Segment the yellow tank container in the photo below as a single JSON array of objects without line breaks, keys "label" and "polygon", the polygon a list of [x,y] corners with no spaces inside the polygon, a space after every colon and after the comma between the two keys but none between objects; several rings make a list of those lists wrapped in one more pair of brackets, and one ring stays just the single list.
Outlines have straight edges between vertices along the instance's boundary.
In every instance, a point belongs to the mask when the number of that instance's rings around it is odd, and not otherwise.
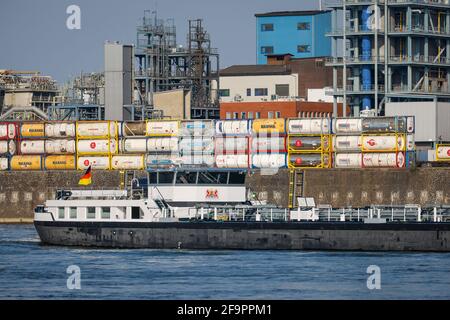
[{"label": "yellow tank container", "polygon": [[285,134],[286,132],[286,123],[285,119],[284,119],[278,118],[280,119],[259,119],[253,120],[252,128],[254,134]]},{"label": "yellow tank container", "polygon": [[38,155],[39,156],[12,156],[10,166],[12,171],[31,170],[42,170],[42,157]]},{"label": "yellow tank container", "polygon": [[23,138],[35,138],[44,137],[45,135],[45,123],[37,122],[35,123],[24,123],[22,124],[20,130],[22,139]]},{"label": "yellow tank container", "polygon": [[65,155],[57,155],[55,156],[47,156],[44,161],[44,166],[46,170],[76,170],[76,158],[75,156]]}]

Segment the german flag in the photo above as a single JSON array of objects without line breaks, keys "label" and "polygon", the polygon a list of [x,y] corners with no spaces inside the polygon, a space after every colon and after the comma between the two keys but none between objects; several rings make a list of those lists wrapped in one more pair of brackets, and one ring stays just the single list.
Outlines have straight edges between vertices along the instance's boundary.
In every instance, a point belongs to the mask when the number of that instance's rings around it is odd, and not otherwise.
[{"label": "german flag", "polygon": [[86,186],[91,184],[92,182],[91,166],[89,166],[85,173],[80,179],[78,184]]}]

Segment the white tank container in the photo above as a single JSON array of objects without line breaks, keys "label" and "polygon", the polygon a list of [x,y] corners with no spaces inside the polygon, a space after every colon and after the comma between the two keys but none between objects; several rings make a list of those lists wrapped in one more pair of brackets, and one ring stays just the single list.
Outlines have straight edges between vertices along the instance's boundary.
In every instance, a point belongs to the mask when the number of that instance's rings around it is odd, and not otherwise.
[{"label": "white tank container", "polygon": [[225,135],[231,135],[250,134],[251,122],[250,120],[224,120],[222,121],[217,121],[216,124],[216,134]]},{"label": "white tank container", "polygon": [[146,163],[148,167],[165,166],[178,166],[182,164],[182,159],[178,155],[172,154],[148,154],[146,158]]},{"label": "white tank container", "polygon": [[213,167],[215,162],[214,157],[214,155],[210,154],[211,155],[203,154],[187,154],[189,155],[185,155],[181,156],[181,161],[183,165],[205,166],[211,167]]},{"label": "white tank container", "polygon": [[212,137],[181,137],[179,141],[179,149],[180,153],[185,154],[200,153],[210,154],[214,152],[214,141]]},{"label": "white tank container", "polygon": [[334,136],[332,137],[333,143],[333,150],[338,152],[345,151],[349,151],[353,150],[357,151],[361,151],[362,143],[362,136]]},{"label": "white tank container", "polygon": [[110,167],[110,158],[108,157],[78,157],[77,163],[79,171],[80,170],[86,170],[90,165],[92,169],[104,170],[108,170]]},{"label": "white tank container", "polygon": [[197,120],[193,121],[182,121],[180,127],[180,136],[213,136],[215,132],[214,122],[210,120]]},{"label": "white tank container", "polygon": [[0,171],[5,171],[9,169],[9,163],[8,158],[0,158]]},{"label": "white tank container", "polygon": [[367,153],[363,154],[362,159],[362,165],[365,167],[393,167],[391,168],[400,167],[404,167],[405,163],[405,157],[404,153],[400,152],[401,153]]},{"label": "white tank container", "polygon": [[149,138],[147,141],[147,148],[148,152],[178,152],[179,148],[178,147],[178,138],[176,137],[163,137],[159,138]]},{"label": "white tank container", "polygon": [[24,140],[20,142],[20,153],[24,155],[30,155],[45,154],[45,140]]},{"label": "white tank container", "polygon": [[254,168],[269,169],[281,168],[286,166],[286,154],[282,153],[284,154],[261,154],[253,155],[252,158],[252,165]]},{"label": "white tank container", "polygon": [[334,167],[337,168],[361,168],[362,166],[362,154],[360,153],[339,153],[335,155],[334,163]]},{"label": "white tank container", "polygon": [[362,141],[363,150],[368,151],[403,151],[405,147],[405,140],[404,136],[388,135],[383,136],[363,136]]},{"label": "white tank container", "polygon": [[289,134],[330,134],[330,120],[326,118],[318,118],[316,119],[290,119],[288,122],[288,130]]},{"label": "white tank container", "polygon": [[438,159],[445,160],[450,160],[450,146],[439,146],[437,149],[437,153]]},{"label": "white tank container", "polygon": [[408,118],[407,116],[406,131],[408,133],[415,133],[415,117],[411,116],[409,116]]},{"label": "white tank container", "polygon": [[145,167],[144,156],[113,156],[111,160],[111,169],[116,170],[140,170],[144,168]]},{"label": "white tank container", "polygon": [[275,152],[284,152],[286,149],[285,142],[285,138],[283,137],[256,137],[252,138],[252,151],[253,153],[260,152],[258,153]]},{"label": "white tank container", "polygon": [[119,141],[119,148],[122,153],[147,153],[147,139],[145,138],[139,138],[133,139],[129,138],[129,139],[126,138]]},{"label": "white tank container", "polygon": [[171,136],[175,136],[179,134],[179,122],[177,121],[150,121],[148,122],[147,123],[147,135],[150,136],[162,136],[166,135]]},{"label": "white tank container", "polygon": [[106,122],[82,122],[77,124],[77,133],[78,137],[91,138],[114,137],[116,137],[118,134],[116,126],[116,123],[112,121],[110,122],[104,121]]},{"label": "white tank container", "polygon": [[1,141],[0,139],[0,154],[5,154],[9,153],[11,155],[15,155],[17,150],[16,149],[16,145],[15,141],[9,140],[11,141],[5,141],[7,140]]},{"label": "white tank container", "polygon": [[45,143],[45,149],[47,154],[75,154],[76,152],[76,144],[75,140],[65,140],[59,139],[61,140],[46,140]]},{"label": "white tank container", "polygon": [[360,118],[347,118],[343,119],[334,119],[333,122],[333,132],[337,134],[341,134],[358,133],[362,132],[362,119]]},{"label": "white tank container", "polygon": [[50,138],[76,137],[75,136],[76,133],[75,128],[75,123],[46,123],[45,126],[45,135]]},{"label": "white tank container", "polygon": [[78,140],[77,146],[77,150],[79,154],[109,154],[109,153],[113,154],[117,153],[116,151],[117,145],[117,141],[113,139],[109,139],[111,140]]},{"label": "white tank container", "polygon": [[216,137],[215,140],[215,153],[218,154],[233,153],[237,153],[248,152],[249,146],[249,139],[245,137]]},{"label": "white tank container", "polygon": [[406,150],[409,151],[414,151],[415,149],[415,135],[413,134],[407,134],[406,137]]},{"label": "white tank container", "polygon": [[0,124],[0,139],[13,139],[16,137],[16,133],[15,126],[14,124]]},{"label": "white tank container", "polygon": [[248,168],[249,166],[249,160],[248,155],[217,155],[215,160],[217,168]]}]

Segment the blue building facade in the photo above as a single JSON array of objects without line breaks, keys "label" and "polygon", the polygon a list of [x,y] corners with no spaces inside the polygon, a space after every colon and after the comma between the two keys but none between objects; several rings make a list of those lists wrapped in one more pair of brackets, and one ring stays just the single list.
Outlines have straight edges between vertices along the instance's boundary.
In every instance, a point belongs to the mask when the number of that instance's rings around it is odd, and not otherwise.
[{"label": "blue building facade", "polygon": [[264,64],[268,61],[266,55],[275,54],[291,54],[296,58],[311,58],[316,57],[331,56],[331,40],[324,35],[331,30],[331,11],[290,11],[288,12],[277,12],[261,14],[256,14],[257,24],[257,64]]}]

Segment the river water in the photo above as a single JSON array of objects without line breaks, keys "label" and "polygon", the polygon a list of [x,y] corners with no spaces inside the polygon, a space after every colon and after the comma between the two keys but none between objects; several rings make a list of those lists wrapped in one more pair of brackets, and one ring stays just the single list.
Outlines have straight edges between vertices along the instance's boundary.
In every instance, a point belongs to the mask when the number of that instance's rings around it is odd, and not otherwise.
[{"label": "river water", "polygon": [[[270,251],[200,251],[178,250],[103,250],[44,246],[40,244],[38,236],[32,225],[0,225],[0,299],[450,299],[450,253],[401,253]],[[79,276],[66,273],[69,266],[80,270]],[[375,273],[367,273],[369,266],[375,266]]]}]

